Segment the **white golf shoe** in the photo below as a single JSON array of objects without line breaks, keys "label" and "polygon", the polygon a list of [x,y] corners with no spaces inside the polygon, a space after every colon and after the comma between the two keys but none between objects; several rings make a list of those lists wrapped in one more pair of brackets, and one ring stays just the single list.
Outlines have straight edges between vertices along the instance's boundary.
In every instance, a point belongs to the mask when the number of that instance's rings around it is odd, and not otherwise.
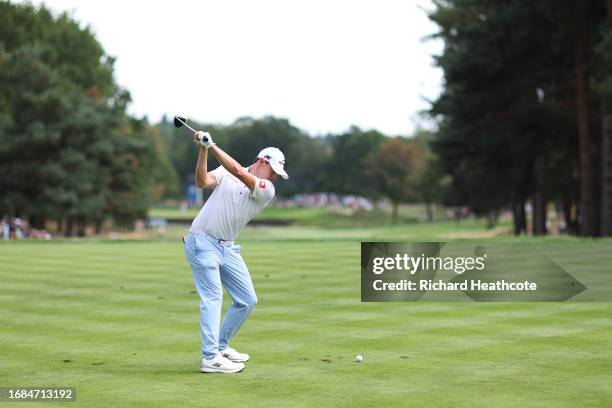
[{"label": "white golf shoe", "polygon": [[210,373],[236,373],[242,371],[245,367],[244,363],[237,362],[233,362],[223,356],[219,352],[214,358],[210,359],[202,358],[201,363],[201,372]]},{"label": "white golf shoe", "polygon": [[225,349],[220,351],[220,354],[231,361],[237,363],[242,363],[248,361],[250,357],[248,354],[241,353],[232,348],[229,347]]}]

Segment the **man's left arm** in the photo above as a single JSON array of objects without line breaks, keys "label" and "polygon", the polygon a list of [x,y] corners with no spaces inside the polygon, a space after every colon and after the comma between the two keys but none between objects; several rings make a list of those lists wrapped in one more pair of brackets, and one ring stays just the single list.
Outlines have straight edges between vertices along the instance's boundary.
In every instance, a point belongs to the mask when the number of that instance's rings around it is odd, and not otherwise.
[{"label": "man's left arm", "polygon": [[[257,178],[251,174],[235,160],[221,149],[214,143],[210,134],[203,132],[199,132],[195,134],[197,139],[201,140],[203,136],[206,136],[206,142],[202,141],[199,143],[209,151],[210,151],[217,160],[228,172],[236,177],[252,192],[253,192],[256,186]],[[201,136],[197,135],[201,133]]]}]

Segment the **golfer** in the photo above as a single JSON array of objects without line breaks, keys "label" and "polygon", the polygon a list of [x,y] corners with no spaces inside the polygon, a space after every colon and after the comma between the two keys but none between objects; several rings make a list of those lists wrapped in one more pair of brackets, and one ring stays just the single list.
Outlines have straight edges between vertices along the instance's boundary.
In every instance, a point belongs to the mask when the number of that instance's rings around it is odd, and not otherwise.
[{"label": "golfer", "polygon": [[[284,169],[284,154],[273,146],[262,150],[253,164],[247,168],[243,167],[215,144],[208,132],[195,132],[194,142],[200,145],[195,174],[196,186],[215,189],[192,223],[188,236],[184,239],[186,256],[191,267],[194,281],[200,300],[200,326],[202,346],[201,372],[235,373],[243,370],[250,355],[241,353],[230,347],[230,342],[245,321],[258,301],[249,272],[240,252],[240,246],[234,243],[243,227],[258,213],[271,202],[275,194],[273,183],[279,174],[284,179],[289,178]],[[222,285],[233,300],[221,325]],[[209,172],[207,168],[208,151],[212,154],[222,166]]]}]

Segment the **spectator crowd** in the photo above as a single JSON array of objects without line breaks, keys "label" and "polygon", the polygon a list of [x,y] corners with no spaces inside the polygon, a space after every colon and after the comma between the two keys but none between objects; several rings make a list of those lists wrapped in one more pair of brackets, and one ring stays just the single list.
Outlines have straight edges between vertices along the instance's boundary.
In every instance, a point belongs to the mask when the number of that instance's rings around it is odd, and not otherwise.
[{"label": "spectator crowd", "polygon": [[369,211],[375,208],[383,209],[388,207],[389,203],[385,200],[377,201],[377,202],[365,197],[353,195],[344,195],[333,193],[322,192],[320,193],[315,193],[299,194],[290,199],[276,198],[273,205],[277,207],[289,208],[296,207],[319,208],[346,208],[354,210],[362,210]]},{"label": "spectator crowd", "polygon": [[3,240],[16,239],[27,239],[31,238],[36,239],[44,239],[46,240],[51,239],[51,235],[44,229],[40,230],[31,227],[27,221],[17,217],[3,216],[0,229]]}]

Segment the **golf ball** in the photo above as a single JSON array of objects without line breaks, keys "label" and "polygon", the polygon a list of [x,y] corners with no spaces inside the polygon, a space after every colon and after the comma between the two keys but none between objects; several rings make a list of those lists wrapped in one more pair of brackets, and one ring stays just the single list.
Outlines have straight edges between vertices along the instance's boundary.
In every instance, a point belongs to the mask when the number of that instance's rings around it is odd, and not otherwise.
[{"label": "golf ball", "polygon": [[358,355],[355,357],[355,361],[359,363],[362,362],[363,362],[363,357],[362,355]]}]

